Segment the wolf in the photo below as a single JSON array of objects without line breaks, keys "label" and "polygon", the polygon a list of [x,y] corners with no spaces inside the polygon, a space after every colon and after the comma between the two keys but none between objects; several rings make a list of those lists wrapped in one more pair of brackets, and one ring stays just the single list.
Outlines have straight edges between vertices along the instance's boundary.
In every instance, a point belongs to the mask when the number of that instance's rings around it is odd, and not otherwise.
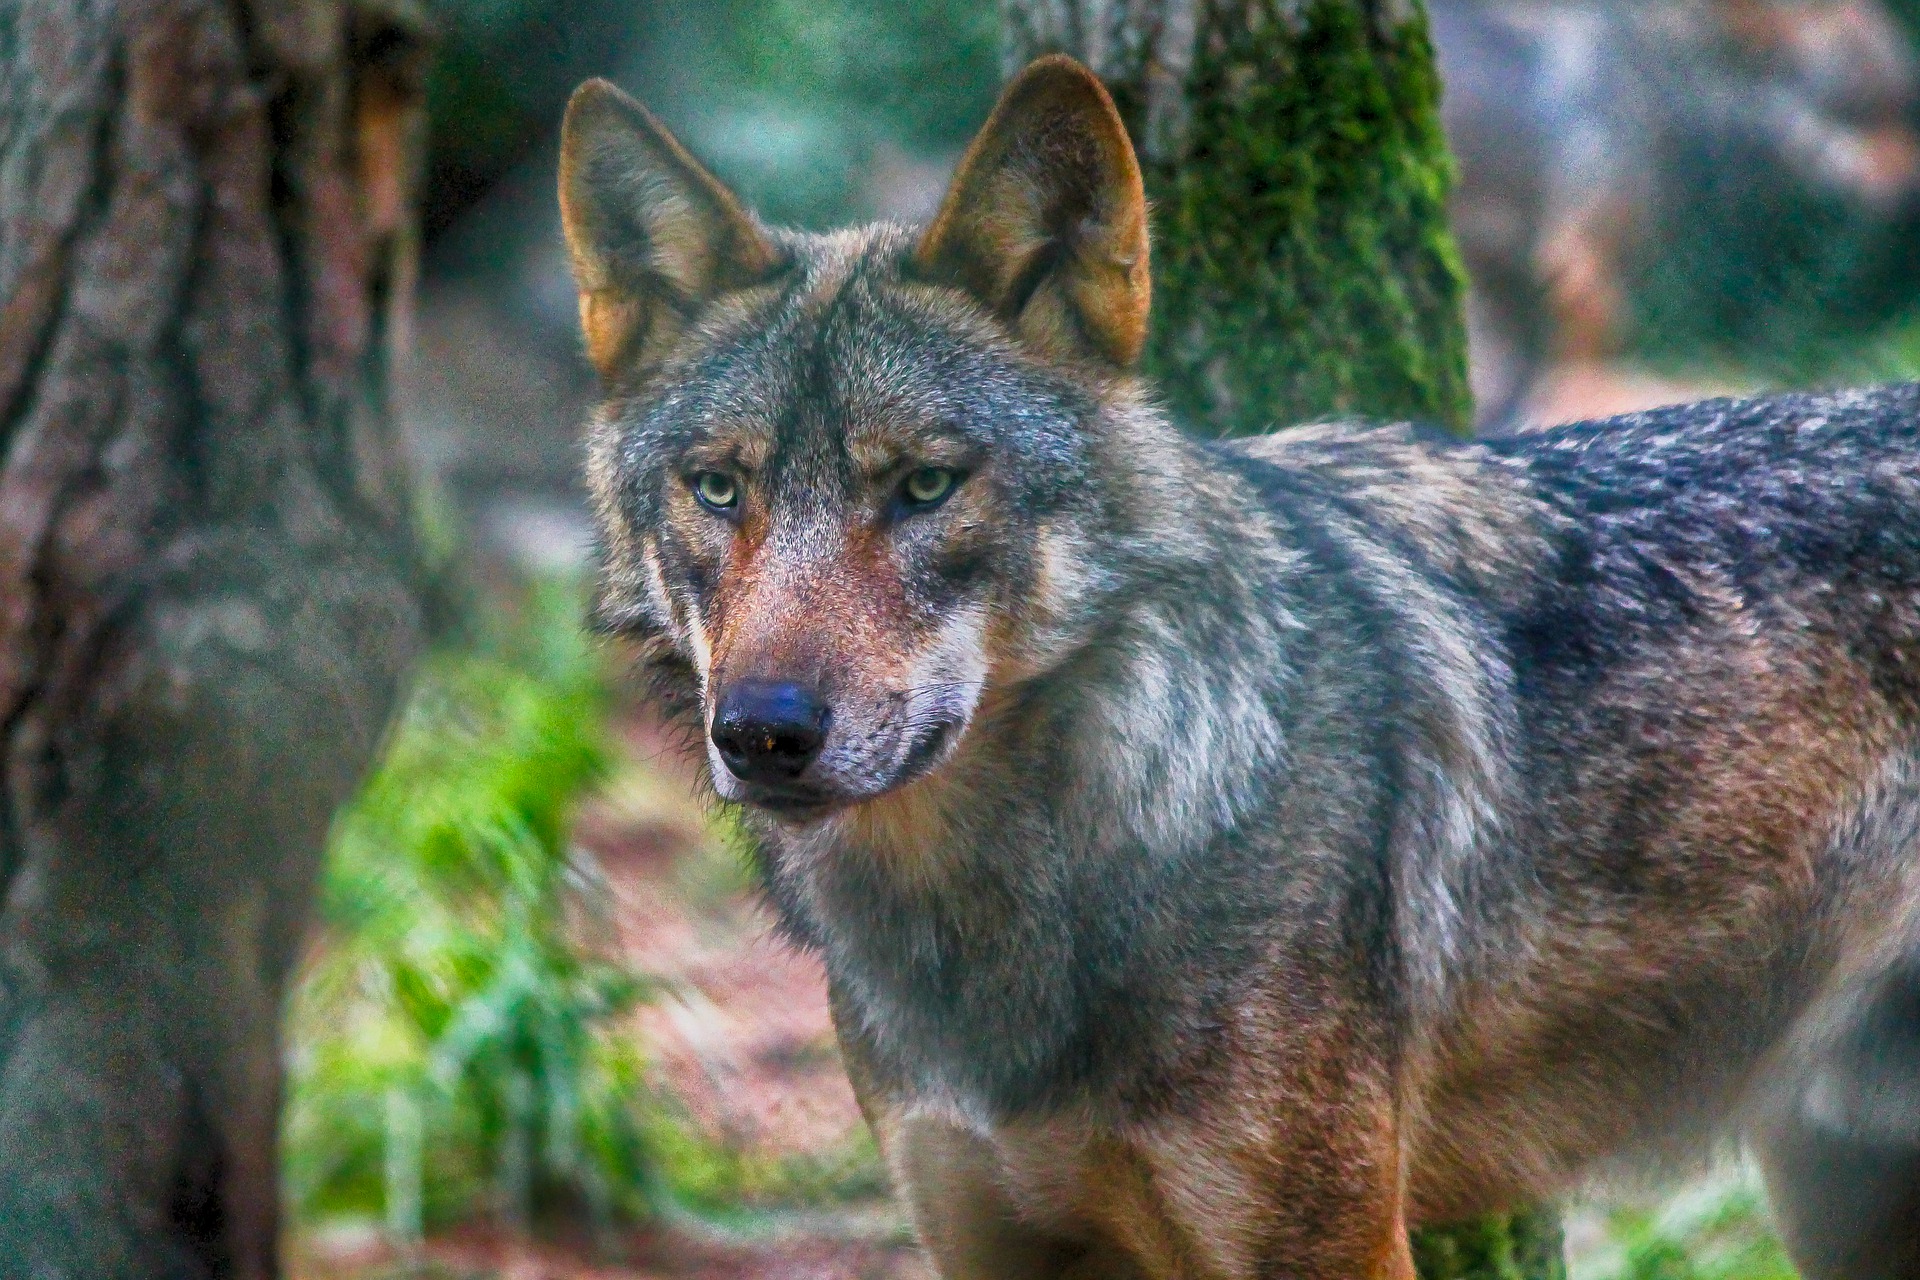
[{"label": "wolf", "polygon": [[[587,448],[602,558],[596,617],[624,636],[720,801],[740,806],[786,932],[822,957],[847,1071],[927,1251],[948,1280],[1411,1277],[1409,1229],[1557,1195],[1590,1175],[1744,1134],[1787,1188],[1820,1189],[1838,1054],[1897,1017],[1920,946],[1920,388],[1710,402],[1474,444],[1415,427],[1320,424],[1237,442],[1196,440],[1175,427],[1134,369],[1149,321],[1149,245],[1139,166],[1113,103],[1091,72],[1053,56],[1010,83],[930,223],[808,234],[763,226],[644,109],[604,81],[581,87],[565,119],[559,188],[588,354],[605,384]],[[1846,1198],[1893,1206],[1840,1242],[1782,1212],[1812,1275],[1920,1275],[1920,1219],[1899,1214],[1920,1169],[1914,1132]]]}]

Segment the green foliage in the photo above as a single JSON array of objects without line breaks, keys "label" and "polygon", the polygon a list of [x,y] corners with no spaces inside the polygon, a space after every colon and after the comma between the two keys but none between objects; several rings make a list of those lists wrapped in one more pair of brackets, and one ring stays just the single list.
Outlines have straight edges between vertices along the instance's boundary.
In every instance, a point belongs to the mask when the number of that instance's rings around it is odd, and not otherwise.
[{"label": "green foliage", "polygon": [[[1734,88],[1738,73],[1709,59],[1695,74],[1668,88],[1676,118],[1695,122],[1666,138],[1660,162],[1685,178],[1665,184],[1652,209],[1655,220],[1646,243],[1631,250],[1625,263],[1635,355],[1651,365],[1680,372],[1733,371],[1737,380],[1786,385],[1859,380],[1859,348],[1883,339],[1889,327],[1914,324],[1914,297],[1920,286],[1920,213],[1909,200],[1885,209],[1816,180],[1791,163],[1765,125],[1742,124]],[[1886,0],[1884,8],[1911,47],[1920,49],[1920,0]]]},{"label": "green foliage", "polygon": [[871,215],[857,200],[862,176],[882,153],[891,150],[904,157],[957,152],[984,119],[998,89],[996,7],[971,0],[915,0],[911,3],[870,4],[849,0],[734,0],[688,10],[668,65],[658,69],[662,94],[692,145],[769,220],[823,228]]},{"label": "green foliage", "polygon": [[1451,165],[1438,119],[1439,82],[1422,13],[1383,35],[1371,19],[1376,7],[1335,0],[1312,0],[1296,20],[1249,20],[1233,8],[1202,41],[1190,88],[1192,119],[1182,157],[1146,166],[1150,194],[1156,204],[1155,324],[1146,362],[1181,420],[1201,429],[1243,434],[1340,413],[1425,421],[1463,428],[1471,418],[1462,305],[1464,278],[1445,220]]},{"label": "green foliage", "polygon": [[1448,1228],[1415,1232],[1412,1241],[1414,1259],[1420,1280],[1564,1280],[1566,1273],[1561,1228],[1556,1214],[1548,1212],[1502,1216],[1491,1216]]},{"label": "green foliage", "polygon": [[652,1112],[645,1130],[661,1186],[676,1206],[709,1221],[747,1223],[764,1214],[799,1209],[826,1209],[852,1201],[874,1200],[885,1195],[888,1186],[877,1148],[863,1126],[838,1147],[802,1153],[764,1154],[704,1133],[691,1118],[662,1107]]},{"label": "green foliage", "polygon": [[1913,313],[1913,298],[1920,281],[1920,221],[1909,215],[1890,217],[1816,186],[1788,170],[1777,155],[1754,144],[1695,156],[1684,162],[1694,180],[1675,185],[1649,247],[1629,264],[1634,343],[1638,356],[1657,366],[1679,370],[1728,365],[1788,384],[1831,378],[1847,369],[1860,345]]},{"label": "green foliage", "polygon": [[606,768],[605,707],[597,664],[578,628],[579,604],[571,590],[537,591],[518,633],[474,652],[440,655],[429,661],[378,769],[336,824],[322,896],[324,935],[294,1007],[290,1096],[284,1132],[288,1194],[295,1216],[375,1215],[403,1237],[489,1202],[507,1218],[524,1222],[546,1208],[584,1209],[600,1222],[646,1212],[647,1163],[638,1114],[639,1066],[630,1041],[611,1021],[642,994],[634,977],[582,948],[597,887],[590,869],[569,853],[565,824],[571,804]]},{"label": "green foliage", "polygon": [[1769,1226],[1762,1192],[1755,1178],[1744,1171],[1739,1177],[1704,1181],[1654,1208],[1617,1209],[1606,1217],[1606,1246],[1577,1271],[1577,1280],[1795,1280],[1795,1271]]},{"label": "green foliage", "polygon": [[636,42],[649,14],[648,0],[431,0],[438,38],[428,73],[428,163],[423,222],[429,236],[442,229],[474,203],[555,128],[569,92],[583,77],[615,71],[625,49]]}]

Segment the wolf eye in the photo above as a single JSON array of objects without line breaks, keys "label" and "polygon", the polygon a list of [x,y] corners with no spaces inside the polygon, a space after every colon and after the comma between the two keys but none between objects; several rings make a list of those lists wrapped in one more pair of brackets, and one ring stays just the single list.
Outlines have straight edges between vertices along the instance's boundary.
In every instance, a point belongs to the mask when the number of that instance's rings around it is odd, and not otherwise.
[{"label": "wolf eye", "polygon": [[930,507],[940,502],[950,495],[956,485],[958,477],[954,471],[940,467],[921,467],[908,474],[903,484],[903,493],[912,506],[923,508]]},{"label": "wolf eye", "polygon": [[727,511],[735,507],[738,501],[738,486],[732,478],[722,473],[714,472],[702,472],[693,477],[692,487],[698,499],[706,506],[717,511]]}]

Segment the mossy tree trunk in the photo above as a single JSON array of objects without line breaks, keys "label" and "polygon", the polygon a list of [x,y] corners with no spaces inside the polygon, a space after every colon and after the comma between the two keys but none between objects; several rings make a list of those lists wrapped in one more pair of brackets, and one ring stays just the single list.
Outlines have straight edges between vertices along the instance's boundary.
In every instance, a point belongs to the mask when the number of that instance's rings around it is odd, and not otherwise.
[{"label": "mossy tree trunk", "polygon": [[280,1004],[314,896],[325,829],[375,748],[422,632],[405,472],[385,392],[390,349],[412,278],[412,176],[422,122],[423,18],[403,0],[0,0],[0,1275],[104,1280],[275,1276]]},{"label": "mossy tree trunk", "polygon": [[[1471,420],[1461,271],[1445,219],[1451,168],[1438,118],[1439,84],[1420,0],[1002,0],[1009,69],[1052,50],[1078,56],[1106,79],[1137,141],[1154,209],[1154,326],[1145,361],[1178,416],[1194,430],[1245,434],[1338,414],[1427,421],[1464,431]],[[1414,1247],[1422,1280],[1543,1280],[1564,1275],[1557,1217],[1543,1210],[1419,1232]]]}]

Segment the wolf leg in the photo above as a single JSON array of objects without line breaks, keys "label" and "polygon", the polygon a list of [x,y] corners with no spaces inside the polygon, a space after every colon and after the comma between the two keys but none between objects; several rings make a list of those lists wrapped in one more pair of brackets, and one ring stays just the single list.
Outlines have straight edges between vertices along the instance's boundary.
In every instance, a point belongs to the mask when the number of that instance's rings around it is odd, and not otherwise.
[{"label": "wolf leg", "polygon": [[1397,1171],[1397,1152],[1384,1149],[1360,1153],[1342,1146],[1260,1153],[1250,1168],[1245,1149],[1210,1158],[1186,1153],[1184,1167],[1170,1171],[1158,1189],[1162,1203],[1174,1219],[1172,1233],[1185,1243],[1188,1268],[1175,1274],[1242,1280],[1281,1275],[1306,1280],[1416,1280]]},{"label": "wolf leg", "polygon": [[1911,960],[1896,970],[1862,1006],[1854,1026],[1810,1070],[1783,1106],[1753,1135],[1776,1214],[1794,1260],[1808,1280],[1920,1280],[1920,960]]},{"label": "wolf leg", "polygon": [[1342,1145],[1276,1154],[1257,1130],[1224,1132],[1185,1127],[1165,1140],[1104,1138],[1061,1123],[1018,1126],[985,1137],[943,1121],[882,1121],[891,1168],[942,1280],[1242,1280],[1275,1274],[1307,1280],[1414,1280],[1406,1230],[1400,1218],[1396,1154],[1389,1149],[1362,1152]]},{"label": "wolf leg", "polygon": [[1086,1280],[1127,1277],[1128,1272],[1088,1271],[1083,1264],[1093,1264],[1087,1245],[1039,1228],[1016,1198],[1000,1156],[987,1139],[944,1121],[909,1118],[879,1126],[896,1185],[910,1208],[918,1232],[942,1280]]}]

